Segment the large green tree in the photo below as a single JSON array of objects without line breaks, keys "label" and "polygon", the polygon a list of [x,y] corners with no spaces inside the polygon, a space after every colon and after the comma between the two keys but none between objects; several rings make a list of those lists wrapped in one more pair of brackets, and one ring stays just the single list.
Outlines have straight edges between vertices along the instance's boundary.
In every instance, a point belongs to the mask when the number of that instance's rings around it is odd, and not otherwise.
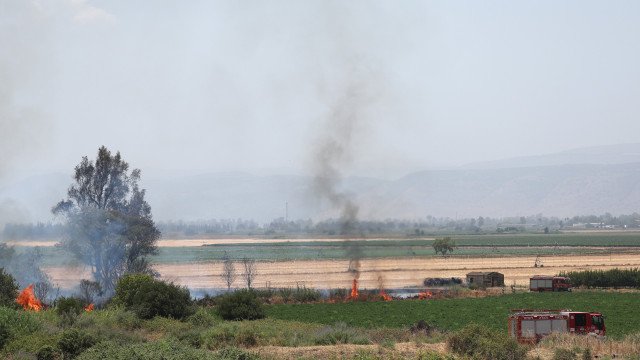
[{"label": "large green tree", "polygon": [[99,150],[95,162],[91,161],[85,156],[75,168],[74,181],[68,190],[68,199],[60,201],[52,210],[54,214],[65,216],[67,223],[67,232],[62,242],[63,247],[70,251],[82,262],[90,266],[95,280],[99,282],[103,289],[108,292],[112,292],[118,279],[126,273],[153,273],[147,256],[158,253],[156,243],[161,235],[152,218],[151,208],[145,199],[145,189],[139,189],[140,169],[129,170],[129,164],[123,160],[119,152],[114,155],[103,145]]},{"label": "large green tree", "polygon": [[455,241],[449,237],[444,237],[446,238],[435,239],[432,245],[436,254],[440,253],[443,255],[441,256],[446,256],[447,253],[451,253],[455,250],[456,246]]}]

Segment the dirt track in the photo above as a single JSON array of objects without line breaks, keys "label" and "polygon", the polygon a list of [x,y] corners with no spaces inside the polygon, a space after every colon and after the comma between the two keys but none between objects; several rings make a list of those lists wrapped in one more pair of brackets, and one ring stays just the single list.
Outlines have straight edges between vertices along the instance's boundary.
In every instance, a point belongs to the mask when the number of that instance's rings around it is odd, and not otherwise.
[{"label": "dirt track", "polygon": [[328,346],[312,346],[290,347],[269,346],[261,347],[255,352],[268,359],[308,359],[357,358],[358,354],[365,353],[375,354],[381,357],[394,359],[405,358],[417,358],[419,353],[426,352],[438,353],[442,354],[446,353],[446,347],[444,343],[426,344],[408,343],[397,343],[391,348],[384,348],[377,345],[362,345],[344,344]]},{"label": "dirt track", "polygon": [[[527,285],[529,276],[536,274],[552,275],[562,271],[590,269],[600,269],[640,267],[640,253],[632,254],[553,256],[541,257],[544,267],[534,269],[535,256],[508,257],[492,258],[488,257],[462,258],[414,258],[366,260],[361,261],[360,285],[364,288],[375,288],[379,286],[378,278],[382,276],[385,287],[421,286],[424,277],[464,277],[468,271],[499,271],[505,275],[505,282],[508,286],[514,282],[520,285]],[[349,260],[261,262],[257,263],[258,273],[255,283],[259,288],[268,284],[273,287],[293,287],[297,285],[318,288],[331,288],[348,287],[354,275],[347,271]],[[222,264],[217,263],[156,264],[155,269],[160,273],[162,278],[193,288],[224,287],[220,276]],[[45,268],[55,282],[64,288],[76,286],[80,279],[90,277],[89,271],[83,269],[63,267]],[[242,280],[239,276],[235,284],[242,287]],[[236,264],[237,271],[241,273],[240,264]]]}]

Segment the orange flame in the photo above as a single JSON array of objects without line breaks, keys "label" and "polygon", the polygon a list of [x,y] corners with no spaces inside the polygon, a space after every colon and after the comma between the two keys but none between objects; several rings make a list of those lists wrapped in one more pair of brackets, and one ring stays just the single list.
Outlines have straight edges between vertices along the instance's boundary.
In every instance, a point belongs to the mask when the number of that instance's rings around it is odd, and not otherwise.
[{"label": "orange flame", "polygon": [[392,297],[385,292],[383,288],[381,288],[379,295],[381,296],[384,301],[391,301],[392,299]]},{"label": "orange flame", "polygon": [[83,309],[87,312],[90,312],[94,310],[94,304],[92,303],[88,305]]},{"label": "orange flame", "polygon": [[433,295],[431,291],[427,291],[425,290],[424,292],[420,292],[418,295],[418,297],[420,300],[424,300],[433,298]]},{"label": "orange flame", "polygon": [[358,299],[359,295],[358,288],[358,283],[357,279],[353,279],[351,292],[349,297],[348,298],[348,299],[354,300]]},{"label": "orange flame", "polygon": [[24,310],[32,310],[37,312],[42,309],[42,303],[35,297],[33,288],[35,286],[31,284],[21,292],[16,300],[17,303],[22,306]]},{"label": "orange flame", "polygon": [[392,300],[391,296],[390,296],[385,292],[384,287],[384,278],[382,274],[378,275],[379,290],[380,288],[379,295],[384,301],[390,301]]}]

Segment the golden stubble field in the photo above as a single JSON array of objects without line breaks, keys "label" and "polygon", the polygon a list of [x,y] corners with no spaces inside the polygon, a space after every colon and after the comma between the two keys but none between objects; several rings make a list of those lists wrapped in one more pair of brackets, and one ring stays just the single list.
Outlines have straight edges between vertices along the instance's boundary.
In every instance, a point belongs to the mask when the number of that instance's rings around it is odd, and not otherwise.
[{"label": "golden stubble field", "polygon": [[[381,278],[386,288],[393,288],[409,286],[421,286],[425,277],[464,277],[468,271],[497,271],[505,274],[505,284],[528,285],[528,278],[533,274],[554,275],[561,271],[640,267],[640,253],[626,253],[626,254],[550,256],[541,257],[544,267],[534,268],[535,256],[489,257],[412,258],[390,259],[361,259],[360,276],[360,288],[377,288]],[[303,261],[257,262],[258,274],[254,282],[256,286],[287,287],[304,286],[318,288],[349,288],[354,275],[348,271],[349,260],[314,260]],[[226,287],[220,275],[222,267],[222,263],[211,263],[196,262],[177,264],[163,264],[154,266],[163,279],[194,288]],[[52,278],[53,282],[64,288],[74,287],[82,278],[91,278],[88,269],[64,267],[50,267],[44,269]],[[239,287],[243,286],[242,279],[239,275],[234,284]],[[241,273],[241,263],[236,263],[236,270]]]}]

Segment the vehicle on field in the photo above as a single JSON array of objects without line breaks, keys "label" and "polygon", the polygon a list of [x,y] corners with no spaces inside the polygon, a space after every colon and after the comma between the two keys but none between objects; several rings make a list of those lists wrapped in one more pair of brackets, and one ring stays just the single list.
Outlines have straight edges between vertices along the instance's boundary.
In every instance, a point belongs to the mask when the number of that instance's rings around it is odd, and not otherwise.
[{"label": "vehicle on field", "polygon": [[530,278],[530,291],[536,291],[540,292],[545,291],[571,291],[572,286],[569,277],[554,276],[536,275]]},{"label": "vehicle on field", "polygon": [[581,312],[569,310],[540,310],[519,309],[513,310],[508,320],[509,335],[521,343],[537,343],[545,336],[554,332],[597,336],[604,337],[606,333],[604,317],[601,313],[593,312]]}]

